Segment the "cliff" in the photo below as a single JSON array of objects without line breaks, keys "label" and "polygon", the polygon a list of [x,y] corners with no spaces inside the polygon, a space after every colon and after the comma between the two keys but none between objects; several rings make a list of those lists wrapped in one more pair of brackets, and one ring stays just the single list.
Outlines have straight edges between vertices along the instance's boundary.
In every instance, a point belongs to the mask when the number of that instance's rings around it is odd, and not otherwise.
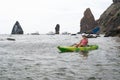
[{"label": "cliff", "polygon": [[113,0],[113,3],[109,6],[111,7],[108,7],[106,11],[101,15],[98,21],[99,25],[100,25],[100,29],[101,31],[100,32],[106,35],[105,36],[105,37],[112,36],[120,36],[120,0]]}]

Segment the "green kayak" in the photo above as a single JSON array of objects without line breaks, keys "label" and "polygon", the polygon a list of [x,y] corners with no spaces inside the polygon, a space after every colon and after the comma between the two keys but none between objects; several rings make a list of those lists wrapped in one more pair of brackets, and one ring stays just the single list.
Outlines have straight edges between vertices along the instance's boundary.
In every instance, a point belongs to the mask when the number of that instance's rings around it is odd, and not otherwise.
[{"label": "green kayak", "polygon": [[69,46],[58,46],[57,48],[62,52],[73,52],[86,51],[94,50],[98,49],[98,45],[87,45],[89,46],[81,47]]}]

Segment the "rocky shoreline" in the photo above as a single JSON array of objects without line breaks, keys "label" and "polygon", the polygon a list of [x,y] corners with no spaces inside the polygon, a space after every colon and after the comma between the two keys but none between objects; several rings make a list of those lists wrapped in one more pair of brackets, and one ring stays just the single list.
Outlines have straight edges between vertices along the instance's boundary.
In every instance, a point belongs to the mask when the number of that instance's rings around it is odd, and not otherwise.
[{"label": "rocky shoreline", "polygon": [[120,38],[120,0],[113,0],[113,3],[109,6],[111,7],[109,7],[105,10],[103,14],[101,14],[100,18],[97,20],[95,20],[93,15],[90,9],[91,8],[87,8],[84,13],[84,15],[80,22],[81,26],[80,24],[81,31],[80,29],[80,33],[84,32],[89,33],[91,33],[92,29],[94,29],[96,27],[100,27],[100,31],[97,33],[105,34],[105,37],[114,36],[119,36]]}]

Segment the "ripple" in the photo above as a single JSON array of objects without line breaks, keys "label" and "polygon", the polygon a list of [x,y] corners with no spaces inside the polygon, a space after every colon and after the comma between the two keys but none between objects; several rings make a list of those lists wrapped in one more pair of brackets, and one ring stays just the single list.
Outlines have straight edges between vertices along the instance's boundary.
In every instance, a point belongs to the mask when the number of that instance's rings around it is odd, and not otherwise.
[{"label": "ripple", "polygon": [[[89,54],[74,53],[76,52],[71,53],[59,54],[57,47],[59,45],[70,45],[80,40],[77,39],[79,39],[77,35],[75,37],[67,36],[56,35],[52,36],[43,35],[35,36],[28,36],[22,35],[24,36],[14,36],[16,40],[14,43],[5,41],[0,42],[0,80],[103,80],[101,79],[110,80],[119,80],[120,76],[120,57],[119,53],[120,49],[119,42],[115,42],[117,40],[111,37],[107,38],[101,37],[93,39],[89,39],[90,44],[95,44],[99,45],[99,49],[94,51],[90,51]],[[84,60],[83,57],[88,57]]]}]

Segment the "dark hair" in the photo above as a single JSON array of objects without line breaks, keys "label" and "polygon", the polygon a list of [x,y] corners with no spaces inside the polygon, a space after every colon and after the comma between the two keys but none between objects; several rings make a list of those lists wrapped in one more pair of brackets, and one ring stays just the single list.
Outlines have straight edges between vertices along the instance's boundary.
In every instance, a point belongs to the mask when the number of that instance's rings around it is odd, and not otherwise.
[{"label": "dark hair", "polygon": [[82,37],[87,37],[84,35],[82,35]]}]

